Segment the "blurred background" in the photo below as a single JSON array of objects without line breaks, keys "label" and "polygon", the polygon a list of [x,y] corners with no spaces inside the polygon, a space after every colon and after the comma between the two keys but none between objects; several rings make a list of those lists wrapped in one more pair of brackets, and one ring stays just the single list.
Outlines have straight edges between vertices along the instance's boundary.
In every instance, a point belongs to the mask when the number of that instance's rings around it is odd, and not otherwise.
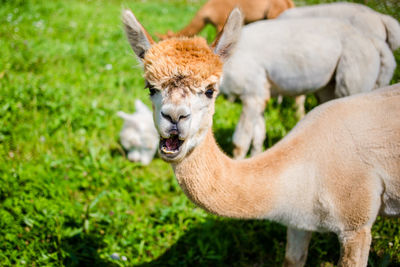
[{"label": "blurred background", "polygon": [[[177,30],[187,24],[206,0],[141,0],[91,0],[40,1],[30,0],[0,0],[0,266],[266,266],[281,266],[284,257],[285,227],[267,221],[241,221],[221,218],[208,214],[196,207],[186,198],[175,180],[171,167],[156,157],[149,166],[129,162],[120,144],[118,135],[123,122],[116,114],[118,110],[134,112],[134,99],[139,98],[149,106],[148,91],[144,89],[142,72],[124,35],[120,17],[122,8],[130,8],[154,38],[156,32],[165,33],[168,29]],[[373,228],[373,239],[369,262],[370,266],[400,266],[400,219],[378,219]],[[293,100],[285,97],[281,103],[271,100],[265,112],[267,127],[266,149],[281,139],[297,122]],[[232,153],[232,135],[241,111],[240,103],[232,103],[219,96],[214,121],[214,130],[218,142],[228,155]],[[334,266],[339,256],[339,244],[334,234],[314,234],[311,242],[307,266]],[[353,2],[365,4],[376,10],[400,19],[400,4],[398,0],[366,0]],[[208,26],[200,33],[210,41],[215,37],[215,28]],[[297,6],[335,1],[304,0],[295,2]],[[312,95],[307,97],[307,111],[317,104]],[[400,82],[399,66],[391,83]],[[400,51],[396,50],[395,57],[400,65]]]}]

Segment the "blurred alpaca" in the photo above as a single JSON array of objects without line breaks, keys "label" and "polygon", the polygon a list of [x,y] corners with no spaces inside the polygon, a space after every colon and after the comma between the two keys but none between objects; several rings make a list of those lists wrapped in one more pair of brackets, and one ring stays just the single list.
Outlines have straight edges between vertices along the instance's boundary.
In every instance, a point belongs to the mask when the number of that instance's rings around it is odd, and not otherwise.
[{"label": "blurred alpaca", "polygon": [[221,31],[226,20],[231,10],[236,6],[240,8],[244,15],[244,23],[247,24],[259,20],[276,18],[280,14],[287,9],[295,6],[292,0],[209,0],[204,5],[196,14],[190,23],[183,29],[176,33],[169,31],[165,34],[158,34],[158,37],[163,40],[168,38],[182,36],[193,36],[200,32],[208,23],[212,24],[217,29],[217,33]]},{"label": "blurred alpaca", "polygon": [[[300,18],[311,17],[321,17],[325,18],[329,17],[333,18],[344,19],[363,33],[368,35],[372,35],[386,42],[393,52],[400,47],[400,25],[398,21],[391,16],[379,13],[368,7],[361,4],[341,2],[336,3],[322,4],[299,7],[284,11],[278,18],[281,19]],[[305,101],[305,95],[296,96],[297,113],[299,118],[303,117],[305,113],[304,105]]]},{"label": "blurred alpaca", "polygon": [[344,20],[329,18],[302,18],[298,19],[279,19],[256,22],[243,27],[240,39],[235,51],[230,59],[224,66],[224,72],[220,90],[229,97],[236,96],[241,100],[243,107],[240,119],[233,136],[233,140],[235,148],[233,152],[235,158],[244,158],[252,145],[252,156],[262,151],[264,139],[266,135],[264,113],[265,106],[270,97],[279,94],[286,96],[296,96],[314,92],[322,103],[332,99],[372,90],[387,85],[391,80],[396,64],[392,51],[384,41],[372,35],[365,35]]},{"label": "blurred alpaca", "polygon": [[135,100],[136,113],[128,114],[120,110],[117,114],[120,118],[124,119],[124,123],[120,135],[120,141],[123,147],[127,152],[127,158],[133,162],[140,162],[145,165],[149,164],[153,158],[157,150],[159,137],[153,122],[152,113],[147,106],[138,99]]},{"label": "blurred alpaca", "polygon": [[321,4],[317,5],[300,7],[291,9],[284,12],[279,16],[279,19],[301,18],[310,17],[328,17],[344,19],[365,34],[372,35],[386,42],[393,51],[400,47],[400,25],[398,21],[391,16],[379,13],[364,5],[352,3],[337,2],[339,3]]}]

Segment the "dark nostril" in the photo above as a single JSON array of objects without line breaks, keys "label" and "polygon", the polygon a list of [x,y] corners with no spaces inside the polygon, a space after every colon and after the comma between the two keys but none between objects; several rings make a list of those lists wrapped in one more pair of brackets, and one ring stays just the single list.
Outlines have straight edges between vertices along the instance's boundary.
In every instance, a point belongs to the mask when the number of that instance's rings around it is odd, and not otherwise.
[{"label": "dark nostril", "polygon": [[[166,119],[172,123],[172,124],[176,124],[177,123],[176,121],[172,119],[172,117],[162,112],[161,113],[162,117]],[[191,116],[189,115],[191,114],[186,114],[188,115],[182,115],[178,117],[178,122],[183,119],[185,119]]]},{"label": "dark nostril", "polygon": [[189,115],[191,114],[186,114],[188,115],[183,115],[179,116],[179,119],[177,120],[185,119],[191,116]]},{"label": "dark nostril", "polygon": [[161,111],[161,115],[166,119],[172,123],[174,123],[172,119],[169,115],[165,114],[162,112]]}]

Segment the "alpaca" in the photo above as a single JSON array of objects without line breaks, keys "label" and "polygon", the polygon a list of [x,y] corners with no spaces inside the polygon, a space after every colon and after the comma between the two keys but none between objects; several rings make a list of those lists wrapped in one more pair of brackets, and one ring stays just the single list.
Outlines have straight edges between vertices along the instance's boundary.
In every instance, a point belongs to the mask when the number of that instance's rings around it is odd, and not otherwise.
[{"label": "alpaca", "polygon": [[300,7],[287,10],[278,17],[280,19],[301,18],[308,17],[328,17],[344,19],[365,34],[372,35],[386,42],[393,51],[400,48],[400,25],[398,21],[391,16],[379,13],[364,5],[354,3],[338,2],[337,3],[321,4],[317,5]]},{"label": "alpaca", "polygon": [[147,82],[153,107],[153,118],[160,137],[159,153],[162,159],[170,163],[180,186],[188,197],[199,206],[212,213],[228,217],[248,219],[270,219],[288,226],[285,266],[303,266],[306,260],[308,243],[311,237],[311,231],[328,231],[337,233],[341,246],[340,265],[345,266],[366,266],[371,240],[371,227],[378,214],[393,216],[400,216],[400,116],[400,84],[389,88],[331,101],[314,109],[285,137],[272,148],[250,159],[234,160],[225,155],[217,145],[212,132],[212,120],[223,64],[231,55],[240,35],[242,17],[239,9],[233,9],[220,35],[210,49],[204,39],[199,37],[170,39],[155,44],[129,9],[123,12],[123,20],[128,40],[139,60],[143,62],[144,76]]},{"label": "alpaca", "polygon": [[[354,3],[340,2],[335,3],[321,4],[310,6],[305,6],[291,9],[285,11],[279,15],[279,19],[301,18],[308,17],[331,17],[345,20],[366,35],[372,35],[386,42],[393,52],[400,47],[400,25],[398,21],[392,17],[378,12],[364,5]],[[302,95],[296,97],[297,115],[300,119],[304,116],[305,112],[304,106],[306,97]]]},{"label": "alpaca", "polygon": [[233,55],[223,68],[223,77],[220,90],[223,94],[237,96],[243,104],[242,112],[233,136],[234,149],[233,154],[235,158],[244,158],[250,147],[252,156],[262,152],[264,139],[266,135],[264,113],[265,106],[270,97],[278,94],[286,96],[297,96],[309,93],[314,93],[322,103],[335,98],[372,90],[389,84],[396,66],[396,62],[392,52],[386,43],[378,38],[364,35],[344,20],[329,18],[302,18],[300,19],[279,19],[256,22],[243,27],[240,39]]},{"label": "alpaca", "polygon": [[118,111],[117,115],[124,120],[124,124],[120,133],[120,143],[127,152],[127,158],[133,162],[140,162],[145,165],[149,164],[153,158],[157,150],[159,137],[154,125],[152,117],[152,113],[147,106],[138,99],[135,100],[136,113],[128,114],[122,111]]},{"label": "alpaca", "polygon": [[280,13],[289,8],[295,7],[292,0],[250,0],[252,1],[244,0],[208,0],[200,10],[196,14],[190,23],[183,29],[176,33],[169,31],[165,34],[157,34],[159,38],[163,40],[172,37],[185,36],[189,37],[197,34],[209,23],[216,27],[218,33],[220,32],[231,10],[236,6],[240,7],[245,17],[244,21],[247,24],[259,20],[276,18]]}]

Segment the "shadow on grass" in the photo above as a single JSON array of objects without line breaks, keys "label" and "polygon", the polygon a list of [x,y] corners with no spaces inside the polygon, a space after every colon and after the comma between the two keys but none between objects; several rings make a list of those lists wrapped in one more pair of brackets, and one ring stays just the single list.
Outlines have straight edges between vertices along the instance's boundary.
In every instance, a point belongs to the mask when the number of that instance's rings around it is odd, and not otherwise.
[{"label": "shadow on grass", "polygon": [[64,266],[102,266],[109,267],[120,266],[101,258],[98,253],[98,249],[106,247],[104,240],[100,237],[95,235],[89,234],[85,234],[81,233],[69,238],[66,238],[61,241],[61,245],[62,249],[66,255],[63,262]]},{"label": "shadow on grass", "polygon": [[[286,240],[286,228],[278,224],[265,221],[243,221],[224,219],[208,219],[206,222],[193,228],[187,232],[172,246],[162,255],[157,259],[151,262],[140,265],[144,267],[159,266],[282,266]],[[335,263],[338,259],[339,255],[339,245],[336,236],[332,234],[316,234],[311,242],[307,265],[312,266],[319,266],[325,262]]]}]

